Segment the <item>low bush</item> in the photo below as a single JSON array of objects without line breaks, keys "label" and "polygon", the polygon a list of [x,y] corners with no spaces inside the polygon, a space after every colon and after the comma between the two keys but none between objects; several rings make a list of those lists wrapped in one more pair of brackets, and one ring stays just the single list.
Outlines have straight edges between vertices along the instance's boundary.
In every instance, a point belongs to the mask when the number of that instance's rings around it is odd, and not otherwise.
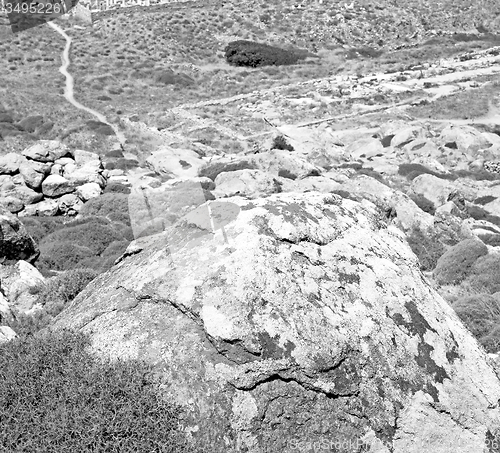
[{"label": "low bush", "polygon": [[486,294],[478,294],[467,296],[457,300],[453,305],[455,311],[464,324],[479,341],[488,351],[493,353],[499,351],[500,328],[500,302],[499,298]]},{"label": "low bush", "polygon": [[61,271],[73,269],[79,266],[79,262],[85,258],[96,255],[90,248],[68,242],[61,242],[59,243],[47,243],[40,247],[41,253],[37,265],[40,271],[50,269],[51,270]]},{"label": "low bush", "polygon": [[490,254],[479,257],[473,264],[466,282],[469,288],[476,292],[487,293],[492,294],[500,291],[500,254],[496,253],[490,253]]},{"label": "low bush", "polygon": [[291,51],[276,47],[251,41],[241,40],[229,42],[225,49],[225,57],[227,62],[232,65],[239,66],[253,67],[287,65],[291,65],[296,63],[301,59],[305,58],[306,54],[295,51]]},{"label": "low bush", "polygon": [[274,138],[272,143],[271,145],[271,149],[285,150],[290,151],[294,151],[294,150],[293,146],[288,143],[286,139],[283,135],[279,135]]},{"label": "low bush", "polygon": [[69,243],[90,249],[93,255],[99,255],[107,248],[109,244],[117,240],[123,240],[123,236],[117,231],[110,226],[92,222],[58,230],[47,236],[41,241],[40,246],[41,255],[45,255],[48,246],[53,251],[53,246],[58,244]]},{"label": "low bush", "polygon": [[487,245],[495,247],[499,247],[500,245],[500,234],[493,233],[489,233],[489,234],[478,235],[478,237],[481,241]]},{"label": "low bush", "polygon": [[406,163],[399,165],[398,174],[405,177],[410,181],[423,174],[429,174],[442,179],[452,180],[456,179],[456,176],[449,174],[445,174],[434,171],[420,164],[412,163]]},{"label": "low bush", "polygon": [[44,452],[73,453],[113,452],[130,453],[134,452],[177,453],[193,451],[178,428],[182,411],[181,407],[167,401],[160,390],[162,382],[156,376],[152,367],[139,360],[114,360],[98,357],[89,351],[90,339],[82,333],[66,330],[19,338],[0,345],[0,450],[7,452]]},{"label": "low bush", "polygon": [[94,269],[79,268],[67,271],[51,279],[47,282],[38,295],[37,302],[43,306],[45,311],[52,316],[56,316],[62,309],[60,305],[64,306],[75,298],[87,285],[91,281],[99,275]]},{"label": "low bush", "polygon": [[435,231],[431,230],[423,231],[418,225],[412,228],[407,236],[407,242],[412,250],[419,259],[420,267],[421,271],[430,271],[435,268],[439,259],[445,253],[445,248],[439,239],[439,235]]},{"label": "low bush", "polygon": [[80,214],[82,217],[93,216],[102,216],[114,221],[121,221],[130,226],[130,218],[128,208],[128,196],[123,193],[106,193],[98,197],[93,198],[83,205]]},{"label": "low bush", "polygon": [[476,239],[467,239],[460,242],[448,250],[440,257],[434,270],[434,276],[439,284],[457,284],[464,280],[470,273],[472,267],[479,258],[487,254],[488,250],[485,244]]},{"label": "low bush", "polygon": [[20,218],[21,221],[26,228],[29,235],[34,239],[37,244],[46,236],[51,233],[63,227],[65,221],[64,217],[59,216],[49,217],[44,217],[35,216],[31,217],[24,217]]},{"label": "low bush", "polygon": [[389,187],[388,183],[379,172],[376,171],[371,168],[361,168],[357,170],[357,174],[364,175],[371,177],[375,179],[385,185]]},{"label": "low bush", "polygon": [[467,204],[466,209],[468,216],[476,220],[484,220],[489,222],[495,225],[500,227],[500,217],[495,215],[491,214],[483,208],[481,206],[472,204]]},{"label": "low bush", "polygon": [[409,196],[415,204],[422,210],[432,215],[434,215],[436,210],[434,205],[433,202],[424,197],[423,195],[419,194],[413,194]]},{"label": "low bush", "polygon": [[105,188],[103,192],[104,194],[109,193],[113,193],[130,194],[131,192],[130,188],[122,184],[118,183],[109,183]]}]

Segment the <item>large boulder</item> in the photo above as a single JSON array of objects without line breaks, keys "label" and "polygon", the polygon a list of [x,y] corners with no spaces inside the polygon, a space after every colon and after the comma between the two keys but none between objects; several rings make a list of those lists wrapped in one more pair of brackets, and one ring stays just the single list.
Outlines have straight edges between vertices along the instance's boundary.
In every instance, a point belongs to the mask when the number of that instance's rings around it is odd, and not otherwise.
[{"label": "large boulder", "polygon": [[33,263],[39,255],[39,250],[37,245],[33,239],[28,233],[26,229],[19,219],[6,210],[0,207],[0,262],[3,259],[9,261],[24,260]]},{"label": "large boulder", "polygon": [[[213,236],[206,204],[187,214],[185,221],[124,257],[117,265],[91,282],[56,319],[54,328],[75,328],[91,335],[93,351],[111,358],[132,358],[148,360],[170,383],[164,390],[185,407],[184,430],[199,445],[213,452],[283,452],[307,451],[305,444],[328,445],[329,451],[370,451],[382,453],[459,453],[486,452],[499,424],[500,382],[488,357],[451,308],[431,287],[419,270],[418,262],[399,229],[387,224],[374,205],[316,193],[302,194],[280,194],[257,200],[227,199],[228,214]],[[224,218],[224,205],[220,205],[219,219]]]}]

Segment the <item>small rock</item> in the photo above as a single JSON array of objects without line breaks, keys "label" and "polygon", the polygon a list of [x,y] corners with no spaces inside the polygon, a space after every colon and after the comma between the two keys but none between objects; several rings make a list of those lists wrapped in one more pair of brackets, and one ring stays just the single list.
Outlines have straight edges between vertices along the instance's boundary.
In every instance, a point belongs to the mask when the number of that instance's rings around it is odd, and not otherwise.
[{"label": "small rock", "polygon": [[37,245],[28,233],[26,229],[19,219],[4,209],[0,208],[0,259],[4,258],[8,260],[24,260],[30,262],[34,262],[39,255],[39,250]]},{"label": "small rock", "polygon": [[19,171],[19,168],[22,162],[26,161],[26,158],[18,154],[14,153],[9,153],[0,157],[0,175],[8,174],[13,174]]},{"label": "small rock", "polygon": [[0,326],[0,344],[8,342],[16,338],[17,336],[16,332],[10,327],[8,326]]},{"label": "small rock", "polygon": [[42,191],[45,196],[52,197],[58,197],[65,194],[74,192],[75,189],[72,183],[67,179],[61,176],[57,175],[50,175],[42,182]]},{"label": "small rock", "polygon": [[33,161],[26,161],[21,163],[19,170],[20,173],[23,177],[25,183],[30,189],[36,190],[40,188],[43,180],[50,171],[50,165],[45,164],[41,162]]},{"label": "small rock", "polygon": [[22,153],[23,155],[30,159],[42,162],[53,162],[58,159],[71,153],[68,147],[57,140],[39,140],[36,144],[26,149]]},{"label": "small rock", "polygon": [[82,200],[75,194],[65,194],[58,199],[58,204],[59,210],[62,214],[69,215],[73,215],[78,213],[83,205]]},{"label": "small rock", "polygon": [[73,153],[74,160],[77,166],[83,166],[91,162],[99,167],[101,166],[101,160],[99,155],[95,153],[82,150],[75,150]]},{"label": "small rock", "polygon": [[76,193],[80,198],[82,200],[85,202],[92,198],[98,197],[100,194],[101,196],[102,190],[98,183],[87,183],[83,185],[78,187],[77,186]]}]

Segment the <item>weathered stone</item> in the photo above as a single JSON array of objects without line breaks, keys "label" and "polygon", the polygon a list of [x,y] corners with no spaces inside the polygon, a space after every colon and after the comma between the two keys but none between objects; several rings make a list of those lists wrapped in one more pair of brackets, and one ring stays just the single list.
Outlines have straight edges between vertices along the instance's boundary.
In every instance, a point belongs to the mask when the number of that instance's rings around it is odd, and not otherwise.
[{"label": "weathered stone", "polygon": [[26,261],[20,260],[14,265],[0,265],[0,279],[2,290],[7,298],[11,307],[15,307],[18,310],[24,312],[32,308],[37,299],[36,290],[41,288],[45,284],[45,279],[37,269]]},{"label": "weathered stone", "polygon": [[310,176],[318,176],[322,173],[323,169],[308,162],[295,153],[285,150],[274,149],[267,152],[254,155],[249,157],[257,169],[267,172],[272,175],[286,177],[293,179],[301,179]]},{"label": "weathered stone", "polygon": [[52,197],[58,197],[65,194],[69,193],[74,192],[75,188],[73,184],[67,179],[62,176],[56,175],[50,175],[42,182],[42,191],[45,196]]},{"label": "weathered stone", "polygon": [[0,344],[8,342],[12,340],[17,337],[16,333],[11,327],[7,326],[0,326]]},{"label": "weathered stone", "polygon": [[212,192],[216,198],[227,197],[238,195],[250,198],[264,196],[281,191],[281,186],[277,179],[270,175],[260,170],[236,170],[238,171],[220,173],[215,180],[216,189]]},{"label": "weathered stone", "polygon": [[33,160],[43,162],[53,162],[58,159],[69,154],[70,154],[70,149],[64,144],[57,140],[39,140],[37,143],[26,149],[21,153],[26,157]]},{"label": "weathered stone", "polygon": [[422,196],[433,203],[436,208],[446,203],[450,195],[455,189],[454,185],[448,180],[442,179],[429,174],[422,174],[413,179],[411,186],[411,193]]},{"label": "weathered stone", "polygon": [[58,209],[59,204],[56,199],[46,199],[37,203],[25,206],[24,210],[18,214],[20,217],[29,216],[54,216],[58,213],[59,207]]},{"label": "weathered stone", "polygon": [[63,176],[64,172],[64,168],[62,165],[58,164],[54,164],[51,168],[50,174],[54,174],[56,175]]},{"label": "weathered stone", "polygon": [[10,197],[15,198],[21,201],[25,205],[31,204],[35,203],[39,201],[43,198],[42,194],[31,189],[25,185],[24,184],[24,180],[22,185],[15,184],[12,189],[6,190],[1,191],[2,197]]},{"label": "weathered stone", "polygon": [[454,149],[464,153],[472,154],[476,152],[480,149],[486,149],[492,146],[491,142],[475,128],[468,126],[462,126],[450,125],[443,129],[439,138],[442,145],[450,149]]},{"label": "weathered stone", "polygon": [[158,150],[153,152],[146,160],[146,166],[160,175],[165,175],[176,178],[196,177],[200,168],[204,165],[204,161],[199,156],[196,152],[188,149],[184,149],[167,147],[163,147]]},{"label": "weathered stone", "polygon": [[7,260],[23,260],[33,263],[39,255],[39,250],[37,245],[33,239],[29,235],[24,226],[18,218],[0,207],[0,261],[3,257]]},{"label": "weathered stone", "polygon": [[75,168],[69,165],[65,167],[64,172],[64,177],[70,181],[74,186],[81,185],[89,183],[97,183],[100,187],[105,188],[105,180],[101,174],[101,170],[100,165],[97,164],[97,161],[90,161],[82,165]]},{"label": "weathered stone", "polygon": [[373,157],[379,155],[384,155],[385,151],[383,146],[381,142],[377,139],[373,138],[362,138],[353,143],[346,148],[345,153],[350,156],[353,160],[362,158],[366,158]]},{"label": "weathered stone", "polygon": [[78,187],[77,186],[76,193],[80,198],[81,200],[85,202],[92,198],[98,197],[100,194],[101,196],[102,190],[98,183],[88,183]]},{"label": "weathered stone", "polygon": [[22,162],[19,168],[19,171],[22,176],[25,183],[28,187],[34,190],[38,190],[41,186],[42,182],[45,177],[50,171],[50,165],[41,162],[33,161],[27,161]]},{"label": "weathered stone", "polygon": [[25,205],[20,199],[10,195],[6,195],[2,194],[2,196],[0,200],[0,205],[8,211],[13,214],[18,213],[24,209]]},{"label": "weathered stone", "polygon": [[66,194],[57,199],[58,205],[58,209],[62,214],[73,215],[79,212],[83,204],[82,200],[75,194],[71,193],[72,194]]},{"label": "weathered stone", "polygon": [[385,223],[372,203],[361,204],[336,196],[313,193],[272,195],[265,199],[247,201],[239,197],[225,200],[236,208],[213,236],[206,204],[187,214],[186,222],[160,236],[147,248],[140,249],[91,282],[56,319],[55,328],[75,328],[91,335],[93,351],[106,357],[144,359],[154,366],[169,383],[168,394],[187,409],[182,428],[199,444],[215,452],[294,452],[305,440],[338,445],[358,445],[345,451],[371,450],[381,453],[483,452],[499,424],[500,382],[485,352],[460,321],[450,305],[433,290],[420,272],[418,262],[399,229]]},{"label": "weathered stone", "polygon": [[19,168],[22,162],[26,160],[26,158],[18,154],[12,152],[0,157],[0,174],[13,174],[19,171]]},{"label": "weathered stone", "polygon": [[90,163],[94,166],[101,167],[101,160],[99,155],[95,153],[82,150],[75,150],[73,153],[73,157],[75,162],[78,167],[81,167]]},{"label": "weathered stone", "polygon": [[415,226],[419,226],[425,229],[429,228],[433,223],[433,216],[423,211],[406,195],[385,185],[379,181],[369,176],[360,175],[350,179],[340,187],[343,190],[360,196],[387,210],[388,216],[390,211],[397,216],[392,220],[406,232]]},{"label": "weathered stone", "polygon": [[416,139],[421,138],[425,136],[425,132],[423,128],[415,126],[408,126],[397,131],[391,140],[390,145],[396,148],[400,148],[410,143]]}]

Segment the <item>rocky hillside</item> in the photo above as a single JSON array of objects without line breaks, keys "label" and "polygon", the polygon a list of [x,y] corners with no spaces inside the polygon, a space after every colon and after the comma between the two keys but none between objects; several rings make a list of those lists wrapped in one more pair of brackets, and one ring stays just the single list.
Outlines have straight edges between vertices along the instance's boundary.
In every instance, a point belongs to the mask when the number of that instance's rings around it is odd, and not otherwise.
[{"label": "rocky hillside", "polygon": [[[498,6],[492,2],[357,2],[350,5],[324,0],[303,8],[278,1],[251,5],[227,1],[208,14],[210,3],[103,14],[96,29],[67,27],[74,41],[72,60],[76,97],[104,114],[127,138],[119,144],[113,130],[71,106],[57,109],[62,87],[54,77],[38,104],[27,107],[28,92],[36,85],[32,69],[46,75],[57,70],[55,54],[40,52],[35,41],[18,39],[9,52],[9,71],[0,77],[15,87],[28,75],[25,96],[3,88],[0,152],[0,344],[69,327],[89,335],[92,352],[109,359],[143,360],[153,367],[164,395],[184,409],[181,421],[182,435],[200,451],[264,453],[303,451],[325,444],[332,451],[399,453],[497,452],[500,439],[500,188],[500,48],[491,46],[496,40]],[[307,50],[318,54],[297,65],[245,69],[228,66],[220,52],[225,43],[244,38]],[[37,60],[17,59],[13,52],[30,45]],[[335,72],[331,63],[339,59],[364,63]],[[34,111],[46,102],[52,106],[47,114]]]}]

